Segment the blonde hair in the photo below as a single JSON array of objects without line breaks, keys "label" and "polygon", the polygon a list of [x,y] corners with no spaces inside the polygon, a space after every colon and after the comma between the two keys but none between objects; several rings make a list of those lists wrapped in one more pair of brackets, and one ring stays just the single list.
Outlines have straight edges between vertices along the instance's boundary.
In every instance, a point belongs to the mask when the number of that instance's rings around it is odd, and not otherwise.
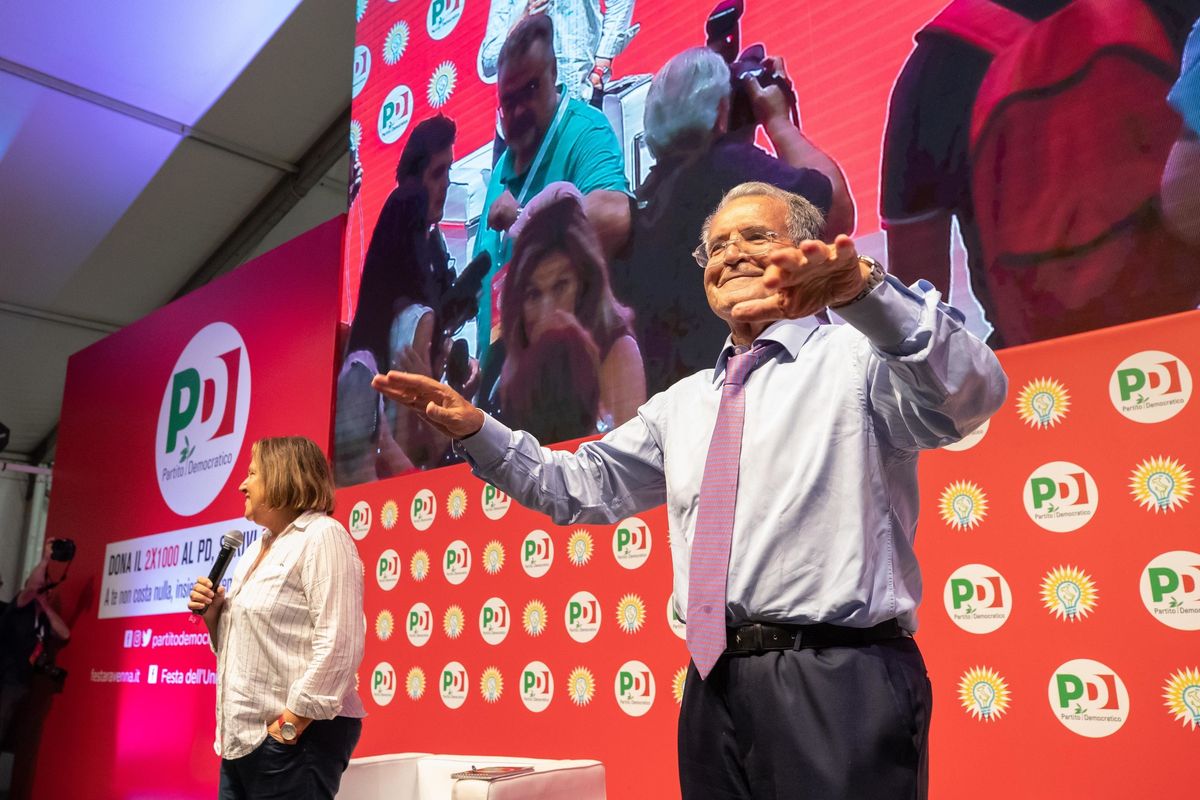
[{"label": "blonde hair", "polygon": [[335,491],[329,463],[318,445],[307,437],[292,436],[263,438],[253,444],[251,453],[265,489],[265,501],[271,508],[281,508],[299,512],[314,511],[329,514],[335,509]]}]

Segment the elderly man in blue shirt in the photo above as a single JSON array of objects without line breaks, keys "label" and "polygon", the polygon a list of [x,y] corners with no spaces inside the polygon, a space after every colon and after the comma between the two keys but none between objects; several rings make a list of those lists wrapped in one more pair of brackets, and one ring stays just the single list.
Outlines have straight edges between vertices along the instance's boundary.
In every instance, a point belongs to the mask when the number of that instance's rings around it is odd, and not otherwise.
[{"label": "elderly man in blue shirt", "polygon": [[[668,504],[676,608],[688,623],[689,669],[679,722],[679,772],[684,800],[704,798],[926,798],[927,740],[932,691],[914,639],[922,584],[913,546],[918,509],[917,451],[952,443],[980,425],[1003,404],[1008,381],[992,351],[964,328],[961,316],[924,280],[907,288],[857,251],[849,236],[821,243],[821,214],[806,199],[764,183],[748,183],[729,190],[703,228],[696,255],[710,307],[730,327],[730,337],[710,368],[685,378],[653,397],[625,424],[571,454],[544,449],[526,433],[510,430],[446,387],[426,377],[395,372],[375,377],[375,388],[415,409],[458,444],[480,476],[561,524],[614,521],[662,503]],[[831,307],[847,324],[822,324],[814,314]]]}]

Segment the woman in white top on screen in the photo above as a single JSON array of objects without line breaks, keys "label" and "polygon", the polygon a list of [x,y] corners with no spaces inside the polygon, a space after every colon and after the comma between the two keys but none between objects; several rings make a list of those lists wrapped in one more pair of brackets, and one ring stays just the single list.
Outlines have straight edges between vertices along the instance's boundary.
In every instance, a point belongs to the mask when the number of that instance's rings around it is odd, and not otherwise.
[{"label": "woman in white top on screen", "polygon": [[304,437],[265,438],[254,443],[249,473],[239,489],[245,496],[245,517],[265,529],[237,562],[228,590],[199,577],[192,591],[188,608],[203,611],[218,664],[216,752],[221,756],[219,800],[282,798],[333,798],[359,735],[364,709],[356,689],[356,673],[364,650],[363,569],[354,544],[344,527],[328,515],[334,507],[334,490],[328,462],[316,444]]}]

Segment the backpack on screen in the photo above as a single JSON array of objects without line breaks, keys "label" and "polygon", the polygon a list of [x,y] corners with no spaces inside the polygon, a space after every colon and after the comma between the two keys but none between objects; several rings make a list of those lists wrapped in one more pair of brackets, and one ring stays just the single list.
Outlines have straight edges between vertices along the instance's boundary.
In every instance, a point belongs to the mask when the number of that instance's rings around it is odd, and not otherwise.
[{"label": "backpack on screen", "polygon": [[972,109],[969,144],[972,200],[981,243],[985,285],[997,318],[991,320],[1008,346],[1193,308],[1200,302],[1200,257],[1165,228],[1157,205],[1161,175],[1181,123],[1165,98],[1179,71],[1179,57],[1159,20],[1141,0],[1077,0],[1036,23],[989,0],[954,0],[924,29],[948,33],[993,55]]}]

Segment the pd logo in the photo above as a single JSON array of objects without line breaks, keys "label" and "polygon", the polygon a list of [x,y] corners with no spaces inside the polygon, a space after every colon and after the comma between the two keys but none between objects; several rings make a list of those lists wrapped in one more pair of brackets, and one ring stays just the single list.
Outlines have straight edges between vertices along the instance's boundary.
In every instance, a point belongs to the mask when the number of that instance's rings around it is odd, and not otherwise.
[{"label": "pd logo", "polygon": [[588,642],[595,638],[599,630],[601,622],[601,611],[599,602],[594,595],[586,591],[580,591],[571,596],[566,605],[564,616],[564,621],[568,633],[574,641],[582,643]]},{"label": "pd logo", "polygon": [[481,506],[486,517],[494,521],[501,519],[508,511],[511,504],[511,498],[506,494],[490,484],[485,484],[481,493]]},{"label": "pd logo", "polygon": [[673,633],[681,640],[686,640],[686,625],[676,607],[675,597],[673,592],[668,599],[666,607],[668,625]]},{"label": "pd logo", "polygon": [[433,618],[431,608],[423,602],[418,602],[411,607],[407,615],[405,627],[409,643],[416,647],[424,646],[430,639],[433,627],[432,622]]},{"label": "pd logo", "polygon": [[385,145],[393,143],[403,136],[411,120],[413,108],[413,93],[406,85],[398,85],[390,91],[381,105],[377,125],[378,136]]},{"label": "pd logo", "polygon": [[158,419],[155,447],[158,485],[163,498],[170,509],[182,517],[202,512],[219,494],[232,472],[244,439],[251,397],[251,377],[247,349],[238,331],[226,322],[216,322],[206,326],[194,335],[177,360],[165,389]]},{"label": "pd logo", "polygon": [[466,0],[432,0],[427,13],[427,30],[431,39],[438,40],[446,38],[454,29],[462,16]]},{"label": "pd logo", "polygon": [[371,681],[371,691],[374,701],[380,706],[387,706],[391,701],[396,693],[397,677],[395,671],[388,662],[380,662],[373,670]]},{"label": "pd logo", "polygon": [[542,530],[532,530],[522,542],[521,553],[521,561],[523,569],[530,577],[539,578],[545,575],[551,567],[554,559],[554,551],[553,542],[549,534]]},{"label": "pd logo", "polygon": [[440,673],[439,688],[442,701],[449,709],[458,709],[464,704],[467,695],[469,682],[467,672],[462,664],[456,661],[452,661],[447,664]]},{"label": "pd logo", "polygon": [[1186,365],[1168,352],[1149,350],[1133,354],[1119,364],[1110,378],[1109,393],[1114,407],[1125,417],[1139,423],[1157,423],[1169,419],[1182,411],[1188,402],[1192,391],[1192,378]]},{"label": "pd logo", "polygon": [[640,717],[647,713],[653,704],[656,691],[653,673],[643,662],[632,660],[626,662],[618,670],[614,685],[614,691],[618,704],[625,713],[633,717]]},{"label": "pd logo", "polygon": [[410,505],[410,520],[414,528],[418,531],[428,530],[432,525],[435,519],[437,510],[436,505],[436,499],[432,491],[427,489],[422,489],[415,494]]},{"label": "pd logo", "polygon": [[532,661],[526,665],[522,671],[520,681],[520,695],[523,703],[528,710],[535,713],[543,711],[548,707],[553,698],[554,690],[554,683],[552,674],[547,665],[539,661]]},{"label": "pd logo", "polygon": [[1088,659],[1077,659],[1063,663],[1051,677],[1048,689],[1050,706],[1057,719],[1072,732],[1088,738],[1102,738],[1115,732],[1124,724],[1130,709],[1129,695],[1121,678],[1110,668],[1100,662]]},{"label": "pd logo", "polygon": [[362,540],[367,536],[370,530],[372,522],[372,512],[370,504],[365,501],[359,501],[352,508],[350,513],[348,529],[349,532],[355,540]]},{"label": "pd logo", "polygon": [[1070,532],[1083,527],[1095,514],[1098,503],[1098,488],[1092,476],[1081,467],[1070,462],[1058,461],[1045,464],[1035,470],[1028,478],[1024,493],[1024,503],[1028,516],[1040,527],[1051,532]]},{"label": "pd logo", "polygon": [[989,428],[990,420],[985,420],[981,425],[963,437],[958,441],[948,445],[944,445],[941,449],[946,451],[959,452],[971,449],[983,439]]},{"label": "pd logo", "polygon": [[1143,571],[1140,581],[1141,598],[1148,611],[1161,623],[1177,630],[1192,631],[1200,630],[1200,554],[1189,551],[1170,551],[1162,554],[1153,559]]},{"label": "pd logo", "polygon": [[632,570],[641,567],[649,557],[652,546],[652,535],[649,527],[642,519],[635,517],[631,517],[619,522],[614,531],[612,545],[614,557],[622,567]]},{"label": "pd logo", "polygon": [[1010,587],[1004,577],[994,569],[982,564],[967,564],[955,570],[947,581],[944,590],[944,605],[951,620],[960,628],[971,633],[982,634],[993,632],[1003,625],[1012,612],[1012,596]]},{"label": "pd logo", "polygon": [[389,591],[395,587],[399,581],[401,568],[400,555],[393,549],[387,549],[381,553],[377,561],[375,573],[378,584],[385,591]]},{"label": "pd logo", "polygon": [[498,597],[492,597],[485,602],[480,611],[479,622],[480,633],[485,642],[491,645],[500,644],[507,636],[511,623],[511,612],[505,601]]},{"label": "pd logo", "polygon": [[471,554],[468,545],[462,540],[455,540],[448,545],[443,557],[443,570],[446,580],[453,585],[462,584],[468,577],[471,566]]},{"label": "pd logo", "polygon": [[352,99],[357,97],[367,82],[371,67],[371,58],[370,49],[363,45],[357,45],[354,51],[354,56],[352,82]]}]

